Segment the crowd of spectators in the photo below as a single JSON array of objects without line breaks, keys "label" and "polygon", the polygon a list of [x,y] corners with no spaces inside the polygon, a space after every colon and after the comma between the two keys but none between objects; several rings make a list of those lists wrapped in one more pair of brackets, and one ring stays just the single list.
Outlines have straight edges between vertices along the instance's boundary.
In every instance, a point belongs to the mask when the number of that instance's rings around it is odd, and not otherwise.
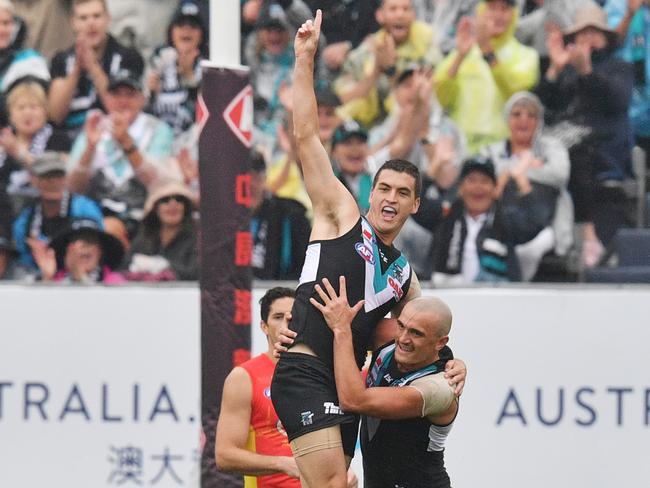
[{"label": "crowd of spectators", "polygon": [[[396,243],[409,257],[421,278],[441,285],[543,279],[543,262],[550,255],[569,267],[569,256],[577,256],[578,268],[595,267],[619,228],[631,225],[632,147],[650,148],[650,0],[241,0],[241,62],[249,67],[254,96],[251,229],[253,275],[259,279],[298,279],[309,237],[311,212],[292,135],[292,99],[293,39],[297,28],[319,8],[323,10],[323,31],[315,71],[320,135],[337,176],[355,197],[362,212],[367,210],[374,172],[387,159],[409,159],[423,174],[422,204]],[[119,0],[0,0],[0,279],[112,284],[130,281],[197,280],[198,158],[195,107],[201,84],[201,60],[208,58],[208,0],[123,1]]]}]

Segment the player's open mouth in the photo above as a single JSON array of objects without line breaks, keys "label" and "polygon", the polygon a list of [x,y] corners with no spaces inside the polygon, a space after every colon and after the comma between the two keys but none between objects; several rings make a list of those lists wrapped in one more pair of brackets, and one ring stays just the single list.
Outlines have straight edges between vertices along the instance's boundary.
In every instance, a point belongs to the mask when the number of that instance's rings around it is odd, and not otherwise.
[{"label": "player's open mouth", "polygon": [[382,217],[391,220],[397,215],[397,211],[395,208],[388,206],[383,206],[381,210]]}]

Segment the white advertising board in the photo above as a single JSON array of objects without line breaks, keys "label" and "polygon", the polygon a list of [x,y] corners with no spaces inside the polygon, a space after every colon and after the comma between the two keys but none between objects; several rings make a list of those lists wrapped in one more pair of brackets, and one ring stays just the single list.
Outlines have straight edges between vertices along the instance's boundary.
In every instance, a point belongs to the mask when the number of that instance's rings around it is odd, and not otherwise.
[{"label": "white advertising board", "polygon": [[[74,488],[126,486],[198,487],[198,450],[200,395],[199,294],[196,288],[74,288],[2,286],[0,294],[0,487],[64,486]],[[446,462],[454,487],[542,488],[608,487],[647,488],[650,484],[650,288],[607,289],[496,289],[424,291],[447,300],[455,315],[450,342],[456,354],[468,363],[469,377],[458,418],[447,444]],[[254,320],[253,353],[259,353],[267,346]],[[259,317],[257,302],[265,290],[255,289],[253,317]]]},{"label": "white advertising board", "polygon": [[0,350],[0,486],[9,488],[64,487],[68,488],[130,486],[169,488],[181,486],[195,488],[199,486],[200,370],[199,289],[24,287],[1,287]]}]

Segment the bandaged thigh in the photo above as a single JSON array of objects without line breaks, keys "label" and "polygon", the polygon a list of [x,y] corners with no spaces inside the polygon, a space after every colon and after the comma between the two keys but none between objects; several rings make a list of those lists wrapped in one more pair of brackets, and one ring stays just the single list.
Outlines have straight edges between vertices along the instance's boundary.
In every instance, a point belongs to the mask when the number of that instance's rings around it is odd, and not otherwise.
[{"label": "bandaged thigh", "polygon": [[342,447],[342,440],[339,425],[329,427],[310,432],[299,437],[290,442],[291,448],[295,458],[321,450]]}]

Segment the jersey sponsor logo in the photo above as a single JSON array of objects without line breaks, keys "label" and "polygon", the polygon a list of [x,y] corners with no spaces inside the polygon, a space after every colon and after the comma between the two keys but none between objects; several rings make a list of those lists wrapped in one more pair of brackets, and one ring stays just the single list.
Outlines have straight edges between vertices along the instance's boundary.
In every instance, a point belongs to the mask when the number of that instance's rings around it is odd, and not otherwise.
[{"label": "jersey sponsor logo", "polygon": [[311,411],[301,412],[301,423],[303,426],[307,426],[313,424],[313,419],[314,415]]},{"label": "jersey sponsor logo", "polygon": [[364,243],[359,242],[355,244],[355,249],[360,256],[366,261],[372,265],[374,265],[375,260],[374,259],[374,254],[372,250],[367,247]]},{"label": "jersey sponsor logo", "polygon": [[393,289],[393,293],[395,297],[395,299],[399,301],[402,297],[403,295],[403,291],[401,286],[399,282],[396,281],[393,277],[389,277],[388,282],[389,286]]},{"label": "jersey sponsor logo", "polygon": [[341,415],[345,415],[342,409],[337,405],[332,402],[324,402],[323,407],[324,405],[325,413],[326,414]]},{"label": "jersey sponsor logo", "polygon": [[265,397],[271,399],[271,394],[270,387],[268,387],[264,389],[263,393]]}]

